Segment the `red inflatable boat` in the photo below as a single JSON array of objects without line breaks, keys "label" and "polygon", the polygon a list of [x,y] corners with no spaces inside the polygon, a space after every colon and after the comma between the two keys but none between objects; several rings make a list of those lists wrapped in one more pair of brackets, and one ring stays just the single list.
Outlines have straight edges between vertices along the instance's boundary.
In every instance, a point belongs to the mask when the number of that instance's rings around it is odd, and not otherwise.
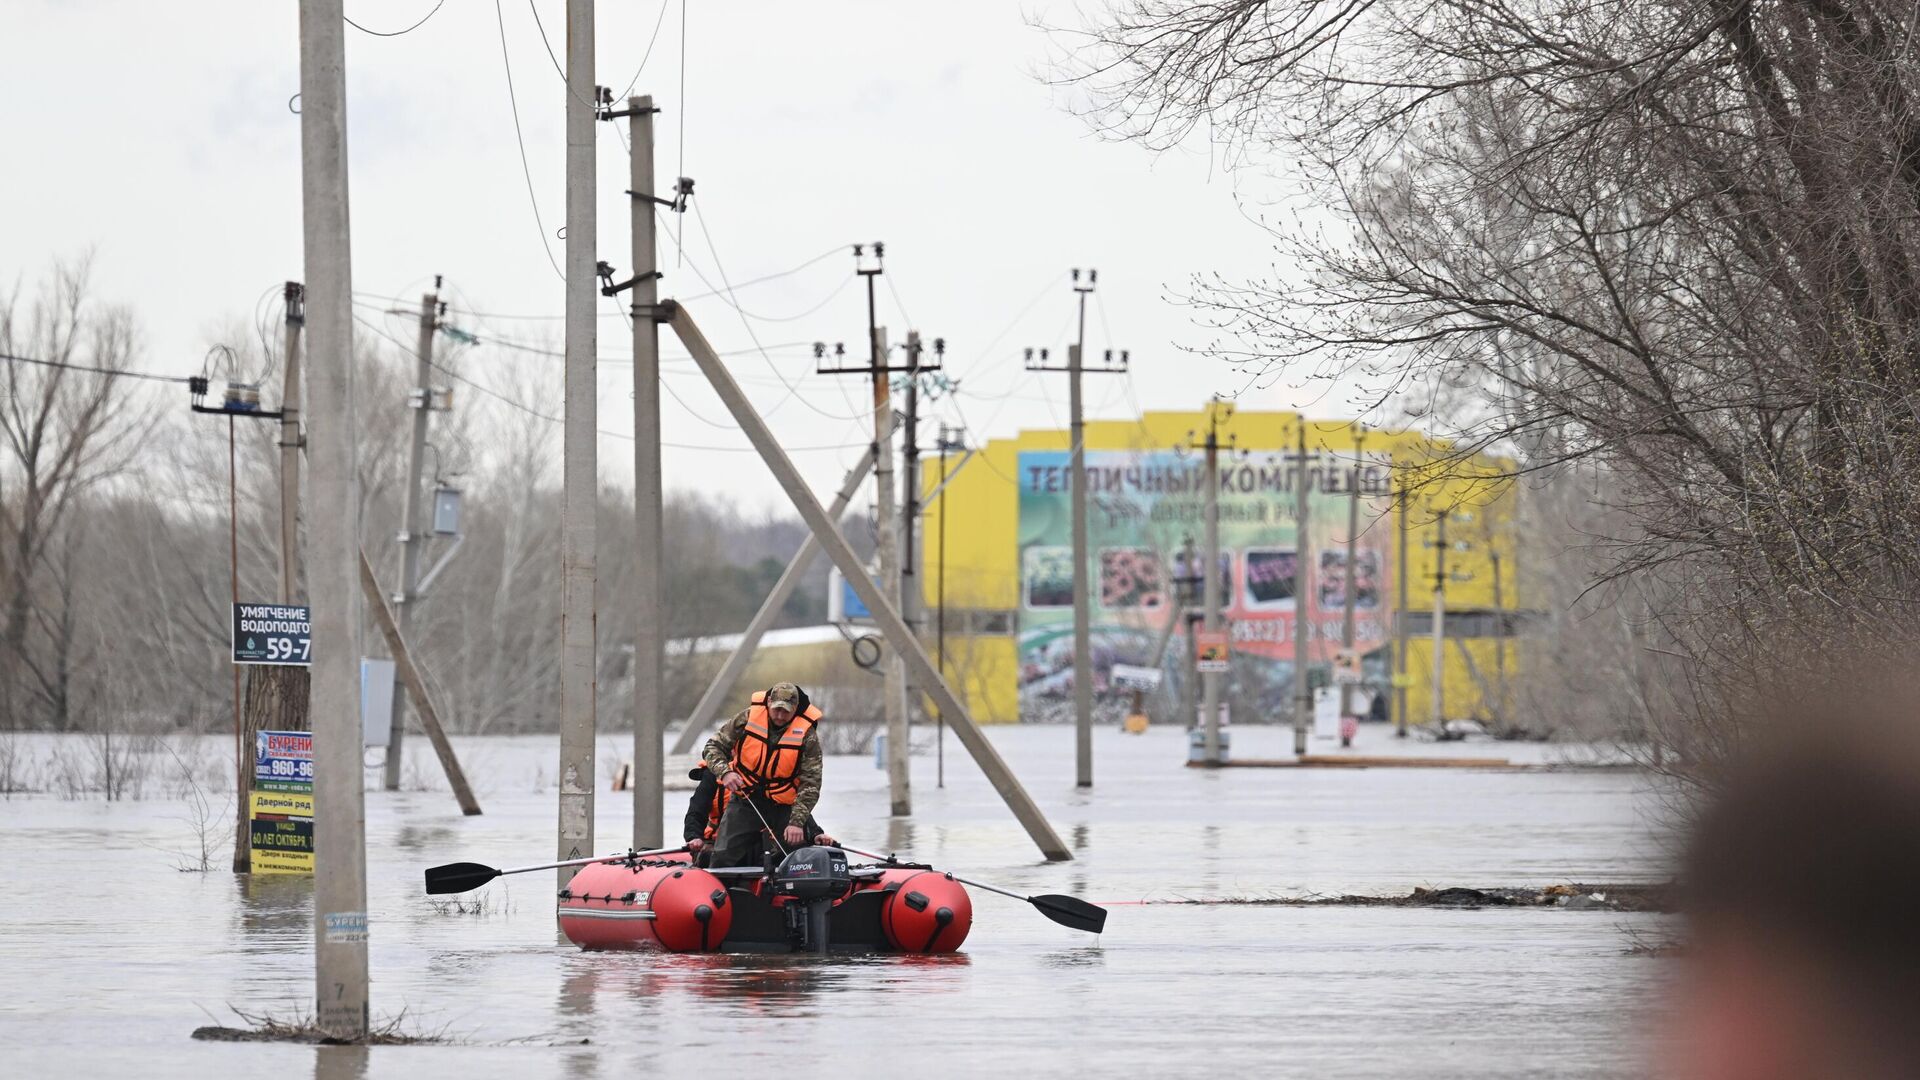
[{"label": "red inflatable boat", "polygon": [[567,938],[584,949],[662,949],[675,952],[865,952],[950,953],[966,940],[973,917],[967,888],[950,875],[923,865],[893,861],[851,866],[843,849],[810,846],[792,851],[777,867],[697,868],[686,855],[598,862],[582,867],[559,895],[558,922]]}]

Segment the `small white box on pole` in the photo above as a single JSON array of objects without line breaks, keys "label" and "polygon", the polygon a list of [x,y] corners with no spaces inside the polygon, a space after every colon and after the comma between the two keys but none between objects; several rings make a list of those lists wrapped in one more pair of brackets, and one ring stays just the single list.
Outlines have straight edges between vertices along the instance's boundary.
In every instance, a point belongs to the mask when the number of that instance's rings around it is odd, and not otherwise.
[{"label": "small white box on pole", "polygon": [[395,662],[388,659],[362,658],[360,664],[360,698],[364,745],[368,747],[384,747],[389,746],[395,672]]}]

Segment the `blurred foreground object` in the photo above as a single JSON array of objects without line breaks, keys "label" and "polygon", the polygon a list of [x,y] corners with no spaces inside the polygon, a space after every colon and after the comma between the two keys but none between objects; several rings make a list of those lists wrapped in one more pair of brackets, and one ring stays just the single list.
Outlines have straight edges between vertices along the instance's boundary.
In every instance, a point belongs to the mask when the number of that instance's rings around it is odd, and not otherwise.
[{"label": "blurred foreground object", "polygon": [[1891,1078],[1920,1076],[1920,1029],[1910,1018],[1920,994],[1920,926],[1914,911],[1920,880],[1920,697],[1907,690],[1866,704],[1866,697],[1845,697],[1788,714],[1768,729],[1779,734],[1736,760],[1695,825],[1682,869],[1683,900],[1691,934],[1672,1017],[1671,1075],[1702,1080],[1807,1077]]}]

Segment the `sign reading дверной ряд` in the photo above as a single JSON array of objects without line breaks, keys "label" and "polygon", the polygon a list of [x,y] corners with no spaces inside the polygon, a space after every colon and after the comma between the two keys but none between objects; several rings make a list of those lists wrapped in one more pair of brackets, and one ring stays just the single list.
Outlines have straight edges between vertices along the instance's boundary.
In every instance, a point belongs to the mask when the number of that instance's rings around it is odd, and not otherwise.
[{"label": "sign reading \u0434\u0432\u0435\u0440\u043d\u043e\u0439 \u0440\u044f\u0434", "polygon": [[264,604],[235,604],[233,608],[232,658],[235,664],[256,664],[310,666],[311,632],[310,612],[308,606]]}]

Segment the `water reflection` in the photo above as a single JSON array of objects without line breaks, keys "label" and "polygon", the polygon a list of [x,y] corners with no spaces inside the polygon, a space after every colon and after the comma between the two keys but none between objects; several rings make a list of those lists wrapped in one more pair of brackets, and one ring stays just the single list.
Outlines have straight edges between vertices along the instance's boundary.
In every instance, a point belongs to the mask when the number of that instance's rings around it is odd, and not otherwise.
[{"label": "water reflection", "polygon": [[1045,967],[1065,969],[1074,968],[1103,968],[1107,962],[1105,950],[1096,945],[1083,946],[1052,951],[1041,955],[1040,960]]},{"label": "water reflection", "polygon": [[405,823],[396,831],[392,846],[404,850],[422,850],[443,848],[453,846],[465,838],[459,831],[447,824],[424,825]]},{"label": "water reflection", "polygon": [[315,1080],[362,1080],[366,1077],[369,1061],[369,1048],[364,1046],[323,1046],[316,1049],[313,1075]]},{"label": "water reflection", "polygon": [[915,829],[914,822],[910,819],[893,817],[888,820],[886,846],[880,854],[901,853],[910,853],[914,846]]},{"label": "water reflection", "polygon": [[251,935],[275,936],[292,934],[303,944],[312,927],[313,878],[305,875],[286,875],[239,874],[232,877],[239,901],[237,906],[241,929]]}]

